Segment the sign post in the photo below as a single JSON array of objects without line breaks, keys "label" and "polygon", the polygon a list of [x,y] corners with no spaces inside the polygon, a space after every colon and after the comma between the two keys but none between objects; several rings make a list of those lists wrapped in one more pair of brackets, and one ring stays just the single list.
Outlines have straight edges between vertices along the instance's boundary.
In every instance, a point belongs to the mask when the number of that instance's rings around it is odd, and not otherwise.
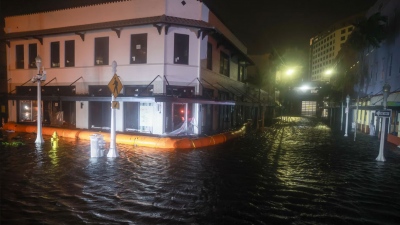
[{"label": "sign post", "polygon": [[115,119],[116,121],[115,113],[115,109],[118,108],[119,110],[119,102],[115,100],[122,89],[123,86],[121,82],[116,73],[116,69],[117,65],[116,61],[112,61],[112,70],[114,75],[108,85],[109,88],[112,93],[111,110],[111,121],[110,142],[110,146],[109,151],[107,155],[107,157],[117,157],[119,156],[118,152],[116,148],[116,130]]},{"label": "sign post", "polygon": [[384,152],[385,135],[386,131],[386,119],[391,117],[391,114],[392,110],[390,109],[387,109],[383,110],[377,110],[375,114],[377,116],[382,118],[382,125],[380,141],[380,145],[378,157],[375,159],[378,161],[385,161]]}]

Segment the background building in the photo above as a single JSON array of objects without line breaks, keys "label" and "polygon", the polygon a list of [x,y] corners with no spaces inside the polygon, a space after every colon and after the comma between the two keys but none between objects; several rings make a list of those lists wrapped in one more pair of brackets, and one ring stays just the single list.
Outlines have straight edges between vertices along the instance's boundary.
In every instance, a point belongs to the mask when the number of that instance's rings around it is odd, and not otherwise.
[{"label": "background building", "polygon": [[310,69],[311,81],[330,81],[330,77],[334,72],[335,62],[335,58],[338,54],[342,46],[346,41],[348,37],[352,32],[354,28],[353,24],[354,24],[361,18],[363,18],[364,14],[360,14],[344,20],[338,22],[331,26],[327,29],[316,36],[310,39]]}]

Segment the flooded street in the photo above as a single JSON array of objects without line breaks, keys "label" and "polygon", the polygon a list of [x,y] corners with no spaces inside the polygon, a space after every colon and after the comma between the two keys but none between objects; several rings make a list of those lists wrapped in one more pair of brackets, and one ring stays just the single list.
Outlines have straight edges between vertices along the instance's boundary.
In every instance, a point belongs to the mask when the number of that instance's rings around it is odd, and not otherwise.
[{"label": "flooded street", "polygon": [[52,149],[49,136],[44,136],[45,142],[44,146],[35,146],[35,134],[8,134],[10,136],[21,135],[24,146],[15,147],[2,145],[0,153],[1,183],[1,224],[280,224],[399,224],[400,217],[400,148],[387,144],[385,151],[386,162],[375,162],[379,148],[379,138],[357,133],[357,140],[353,141],[352,133],[346,138],[338,131],[332,130],[322,122],[301,118],[291,118],[290,122],[277,124],[261,133],[252,133],[227,144],[203,149],[175,150],[162,150],[122,145],[118,145],[121,158],[90,158],[90,142],[61,138],[58,149]]}]

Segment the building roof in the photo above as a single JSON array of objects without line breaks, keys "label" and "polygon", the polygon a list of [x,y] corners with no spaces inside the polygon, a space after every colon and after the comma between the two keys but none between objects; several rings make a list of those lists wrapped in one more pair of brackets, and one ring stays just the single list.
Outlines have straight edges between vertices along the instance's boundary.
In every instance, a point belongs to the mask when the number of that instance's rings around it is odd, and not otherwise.
[{"label": "building roof", "polygon": [[79,34],[83,41],[84,39],[85,32],[97,30],[110,29],[116,32],[119,37],[123,27],[139,26],[146,25],[151,25],[155,26],[160,34],[163,26],[167,34],[169,26],[178,26],[198,28],[198,37],[207,35],[211,35],[218,40],[220,44],[225,46],[230,49],[236,54],[240,56],[239,58],[251,64],[254,64],[250,58],[237,47],[227,38],[213,26],[205,21],[182,18],[164,15],[159,16],[147,17],[105,22],[88,24],[73,26],[37,30],[21,32],[15,32],[7,33],[0,38],[1,41],[6,41],[9,46],[10,40],[17,39],[28,39],[33,38],[37,39],[42,43],[43,36],[48,36],[71,33]]},{"label": "building roof", "polygon": [[159,24],[171,25],[180,26],[185,26],[206,29],[214,29],[211,25],[206,22],[199,20],[188,19],[162,15],[151,17],[139,18],[124,20],[113,21],[97,23],[80,25],[74,26],[46,29],[30,31],[23,32],[7,33],[1,39],[5,40],[27,38],[54,35],[69,33],[85,32],[88,31],[104,29],[116,29],[124,27],[144,25]]}]

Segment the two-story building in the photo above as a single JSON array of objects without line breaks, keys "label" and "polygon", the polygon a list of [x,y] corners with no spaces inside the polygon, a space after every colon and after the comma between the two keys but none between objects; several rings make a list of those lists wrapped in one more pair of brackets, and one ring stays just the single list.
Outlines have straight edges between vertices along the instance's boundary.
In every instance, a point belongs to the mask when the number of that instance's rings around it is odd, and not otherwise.
[{"label": "two-story building", "polygon": [[1,39],[7,41],[8,120],[20,123],[34,123],[37,119],[37,87],[30,79],[38,73],[35,58],[40,55],[48,78],[41,83],[43,121],[44,125],[70,126],[82,129],[105,130],[110,129],[111,113],[111,91],[108,85],[113,75],[111,65],[114,60],[118,64],[116,74],[124,87],[116,99],[119,103],[119,107],[116,111],[116,130],[122,132],[143,132],[157,134],[166,134],[180,128],[198,134],[227,129],[241,124],[248,119],[260,119],[262,110],[267,104],[268,94],[243,82],[246,77],[246,66],[253,64],[247,55],[247,48],[238,39],[205,4],[197,0],[129,0],[23,15],[5,17],[5,35]]}]

